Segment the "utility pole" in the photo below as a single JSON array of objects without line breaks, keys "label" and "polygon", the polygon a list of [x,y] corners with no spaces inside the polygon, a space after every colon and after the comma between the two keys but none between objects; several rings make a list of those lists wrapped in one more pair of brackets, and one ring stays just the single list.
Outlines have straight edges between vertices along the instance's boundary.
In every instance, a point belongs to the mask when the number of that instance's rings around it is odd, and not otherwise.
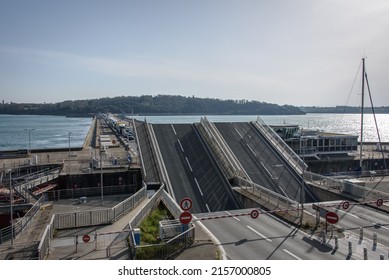
[{"label": "utility pole", "polygon": [[13,215],[13,195],[12,178],[12,170],[9,170],[9,175],[10,199],[10,215],[11,233],[11,249],[14,248],[14,232]]},{"label": "utility pole", "polygon": [[28,136],[29,138],[28,137],[29,141],[29,148],[28,152],[31,153],[31,131],[36,130],[33,128],[31,129],[23,129],[27,131],[28,131]]},{"label": "utility pole", "polygon": [[363,134],[364,116],[364,97],[365,79],[365,58],[362,58],[362,92],[361,111],[361,121],[360,144],[360,161],[359,165],[361,173],[362,172],[362,168],[363,160],[362,156],[363,156],[362,152],[363,148]]},{"label": "utility pole", "polygon": [[101,194],[101,204],[103,207],[103,175],[102,160],[102,156],[103,152],[100,146],[100,178]]}]

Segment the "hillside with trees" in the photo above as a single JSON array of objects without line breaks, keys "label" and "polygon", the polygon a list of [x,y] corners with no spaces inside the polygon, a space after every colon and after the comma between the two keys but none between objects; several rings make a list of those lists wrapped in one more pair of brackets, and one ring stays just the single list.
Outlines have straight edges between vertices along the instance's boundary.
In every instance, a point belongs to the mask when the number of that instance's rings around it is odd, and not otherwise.
[{"label": "hillside with trees", "polygon": [[296,107],[288,105],[279,105],[256,101],[238,100],[225,100],[206,98],[187,97],[172,95],[158,95],[156,96],[146,95],[140,96],[126,96],[85,100],[66,101],[57,103],[34,104],[20,103],[0,104],[0,114],[24,114],[47,115],[84,116],[90,116],[100,112],[104,112],[146,115],[164,115],[168,114],[175,115],[187,115],[191,114],[198,115],[202,114],[205,115],[298,115],[305,114],[303,111]]},{"label": "hillside with trees", "polygon": [[[343,106],[338,106],[334,107],[300,107],[300,109],[306,113],[323,113],[342,114],[357,114],[361,113],[361,107]],[[389,107],[386,107],[382,106],[380,107],[375,107],[374,109],[374,113],[381,114],[388,114],[389,112]],[[373,113],[373,109],[370,107],[365,107],[364,110],[365,113]]]}]

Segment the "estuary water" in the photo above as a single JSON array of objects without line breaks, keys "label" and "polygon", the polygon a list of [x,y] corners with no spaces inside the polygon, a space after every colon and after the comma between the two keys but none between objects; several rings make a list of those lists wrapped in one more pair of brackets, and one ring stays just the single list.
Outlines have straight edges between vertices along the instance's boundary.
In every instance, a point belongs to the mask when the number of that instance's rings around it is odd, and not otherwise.
[{"label": "estuary water", "polygon": [[69,138],[71,147],[81,147],[83,144],[89,129],[92,123],[92,118],[70,118],[59,116],[21,115],[0,115],[0,151],[8,150],[29,149],[30,144],[31,142],[31,149],[62,148],[69,147]]},{"label": "estuary water", "polygon": [[[305,129],[310,129],[328,132],[356,135],[359,136],[361,128],[361,116],[358,114],[307,114],[305,115],[291,115],[261,116],[259,117],[269,125],[280,125],[284,124],[293,125],[298,125]],[[150,123],[191,123],[200,122],[201,116],[137,116],[134,118],[141,120],[146,120]],[[378,142],[378,136],[373,114],[364,114],[364,137],[363,141],[368,142]],[[229,116],[221,115],[211,115],[206,117],[210,122],[244,122],[255,121],[258,116],[248,115]],[[389,142],[389,114],[376,114],[377,125],[382,142]]]},{"label": "estuary water", "polygon": [[[0,115],[0,150],[6,150],[29,149],[30,143],[32,149],[58,148],[65,148],[69,147],[69,139],[71,147],[81,147],[84,141],[92,122],[92,118],[70,118],[59,116],[11,115]],[[260,116],[266,123],[270,125],[293,124],[298,125],[306,129],[313,129],[322,131],[358,135],[360,134],[360,115],[356,114],[308,114],[306,115],[297,115],[285,116],[281,115],[273,116]],[[194,123],[199,122],[202,116],[198,115],[194,116],[187,115],[183,116],[138,116],[134,117],[144,122],[145,118],[150,123],[170,123],[174,124],[181,123]],[[378,138],[375,125],[373,114],[366,114],[364,117],[364,141],[373,142],[378,142]],[[206,117],[213,122],[247,122],[256,120],[257,116],[252,115],[248,116],[236,115],[211,115]],[[389,142],[389,114],[378,114],[376,118],[382,142]]]}]

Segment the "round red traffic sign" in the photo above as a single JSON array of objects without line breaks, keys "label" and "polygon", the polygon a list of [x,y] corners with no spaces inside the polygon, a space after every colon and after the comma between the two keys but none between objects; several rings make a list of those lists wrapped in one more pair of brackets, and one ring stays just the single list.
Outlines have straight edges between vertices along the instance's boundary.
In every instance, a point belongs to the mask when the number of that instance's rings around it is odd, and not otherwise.
[{"label": "round red traffic sign", "polygon": [[82,239],[84,243],[88,243],[90,240],[91,239],[89,235],[84,235],[83,234]]},{"label": "round red traffic sign", "polygon": [[350,204],[348,201],[344,201],[342,204],[342,208],[346,210],[347,209],[349,208]]},{"label": "round red traffic sign", "polygon": [[187,211],[191,209],[192,207],[192,200],[190,198],[186,197],[182,199],[180,203],[180,207],[183,211]]},{"label": "round red traffic sign", "polygon": [[381,199],[379,199],[376,201],[376,205],[379,207],[383,205],[383,199],[379,198]]},{"label": "round red traffic sign", "polygon": [[251,211],[250,215],[252,219],[254,219],[258,218],[259,214],[258,210],[255,209]]},{"label": "round red traffic sign", "polygon": [[181,213],[179,219],[182,224],[189,224],[191,222],[192,218],[192,216],[190,212],[185,211]]},{"label": "round red traffic sign", "polygon": [[338,222],[339,220],[339,219],[338,215],[334,212],[327,212],[326,217],[326,221],[329,223],[334,224]]}]

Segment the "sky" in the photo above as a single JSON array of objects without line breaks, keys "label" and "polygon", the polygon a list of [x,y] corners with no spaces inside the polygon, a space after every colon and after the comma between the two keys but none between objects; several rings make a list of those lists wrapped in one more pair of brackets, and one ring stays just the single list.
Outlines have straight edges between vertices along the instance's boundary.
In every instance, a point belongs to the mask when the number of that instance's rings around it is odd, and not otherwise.
[{"label": "sky", "polygon": [[82,0],[0,0],[0,102],[37,103],[121,96],[162,95],[176,95],[239,100],[254,100],[282,105],[307,106],[359,106],[361,102],[361,58],[366,57],[366,67],[374,106],[389,106],[389,0],[195,0]]}]

